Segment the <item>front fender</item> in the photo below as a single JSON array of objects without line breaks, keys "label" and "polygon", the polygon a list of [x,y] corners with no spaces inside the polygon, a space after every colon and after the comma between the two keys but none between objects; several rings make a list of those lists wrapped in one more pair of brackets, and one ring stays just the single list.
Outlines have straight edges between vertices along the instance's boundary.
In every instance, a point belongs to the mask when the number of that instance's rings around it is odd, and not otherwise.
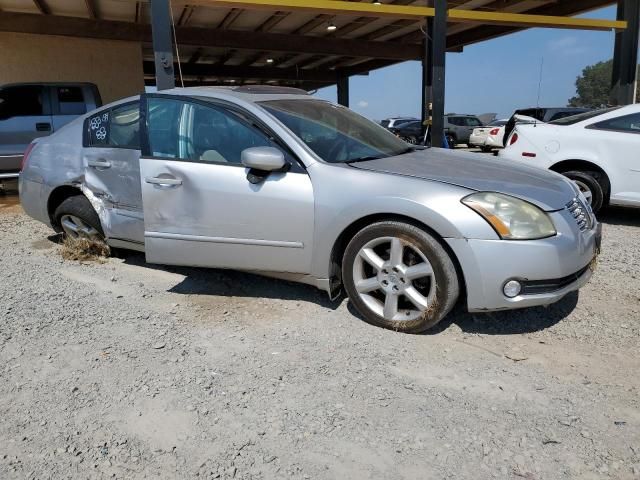
[{"label": "front fender", "polygon": [[461,198],[473,192],[465,188],[408,177],[402,177],[358,170],[356,174],[346,169],[330,180],[320,178],[327,174],[319,170],[336,169],[325,165],[319,165],[310,172],[314,188],[316,207],[315,237],[311,273],[317,278],[329,278],[331,269],[331,254],[336,242],[349,227],[369,217],[372,223],[382,217],[405,217],[425,225],[442,238],[473,238],[494,240],[498,238],[492,228],[475,212],[460,202]]}]

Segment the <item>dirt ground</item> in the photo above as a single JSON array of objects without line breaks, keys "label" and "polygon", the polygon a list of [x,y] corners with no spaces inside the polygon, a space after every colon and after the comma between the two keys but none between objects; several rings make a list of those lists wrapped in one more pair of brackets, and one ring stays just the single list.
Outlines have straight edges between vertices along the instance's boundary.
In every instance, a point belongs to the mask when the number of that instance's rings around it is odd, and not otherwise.
[{"label": "dirt ground", "polygon": [[23,215],[15,197],[0,197],[0,479],[124,478],[355,479],[640,479],[640,211],[619,209],[604,213],[604,246],[596,273],[587,288],[549,308],[472,316],[459,310],[433,333],[411,336],[378,329],[358,320],[346,300],[330,303],[325,294],[310,287],[234,272],[146,265],[142,254],[131,253],[99,263],[64,262],[50,230]]}]

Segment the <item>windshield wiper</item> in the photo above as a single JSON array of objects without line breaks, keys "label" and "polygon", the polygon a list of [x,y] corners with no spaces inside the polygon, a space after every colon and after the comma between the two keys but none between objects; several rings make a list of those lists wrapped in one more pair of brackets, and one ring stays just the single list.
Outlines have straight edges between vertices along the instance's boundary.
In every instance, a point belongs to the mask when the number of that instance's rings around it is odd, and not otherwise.
[{"label": "windshield wiper", "polygon": [[343,162],[349,164],[354,163],[380,159],[385,158],[402,155],[414,152],[417,148],[411,147],[407,148],[407,149],[395,154],[391,155],[372,155],[360,157]]},{"label": "windshield wiper", "polygon": [[346,161],[344,162],[348,164],[367,161],[380,159],[383,158],[387,158],[387,156],[371,155],[369,156],[364,156]]}]

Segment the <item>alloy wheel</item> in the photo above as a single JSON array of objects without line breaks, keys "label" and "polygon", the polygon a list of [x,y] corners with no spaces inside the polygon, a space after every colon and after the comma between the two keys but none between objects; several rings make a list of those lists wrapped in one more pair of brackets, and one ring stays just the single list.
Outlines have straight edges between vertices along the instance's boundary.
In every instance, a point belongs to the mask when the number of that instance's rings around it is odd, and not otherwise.
[{"label": "alloy wheel", "polygon": [[397,237],[379,237],[365,244],[359,251],[353,265],[353,279],[358,296],[372,312],[389,321],[400,321],[413,320],[424,314],[434,303],[436,296],[436,281],[433,267],[417,245],[406,239]]},{"label": "alloy wheel", "polygon": [[65,234],[72,238],[79,239],[77,238],[98,239],[101,237],[100,232],[83,220],[75,215],[65,214],[60,219],[60,224]]},{"label": "alloy wheel", "polygon": [[574,182],[578,187],[585,197],[590,206],[591,204],[592,206],[593,197],[593,193],[589,187],[590,186],[586,185],[583,181],[573,179]]}]

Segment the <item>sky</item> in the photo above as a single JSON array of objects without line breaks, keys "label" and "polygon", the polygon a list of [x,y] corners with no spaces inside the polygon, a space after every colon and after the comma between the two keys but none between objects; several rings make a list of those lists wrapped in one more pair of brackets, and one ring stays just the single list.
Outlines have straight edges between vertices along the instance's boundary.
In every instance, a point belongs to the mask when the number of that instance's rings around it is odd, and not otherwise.
[{"label": "sky", "polygon": [[[495,112],[499,118],[509,117],[515,109],[536,106],[541,65],[542,63],[542,83],[540,91],[540,106],[565,106],[569,98],[575,95],[575,81],[585,67],[599,61],[605,61],[613,57],[614,36],[612,32],[536,28],[465,47],[463,53],[446,53],[446,85],[445,112],[476,114]],[[353,76],[350,81],[350,107],[359,113],[373,120],[380,120],[388,117],[409,115],[419,117],[421,97],[421,62],[406,62],[371,72],[369,76]],[[591,18],[615,19],[615,7],[607,7],[582,16]],[[327,100],[336,101],[336,87],[328,87],[318,91],[316,95]]]}]

